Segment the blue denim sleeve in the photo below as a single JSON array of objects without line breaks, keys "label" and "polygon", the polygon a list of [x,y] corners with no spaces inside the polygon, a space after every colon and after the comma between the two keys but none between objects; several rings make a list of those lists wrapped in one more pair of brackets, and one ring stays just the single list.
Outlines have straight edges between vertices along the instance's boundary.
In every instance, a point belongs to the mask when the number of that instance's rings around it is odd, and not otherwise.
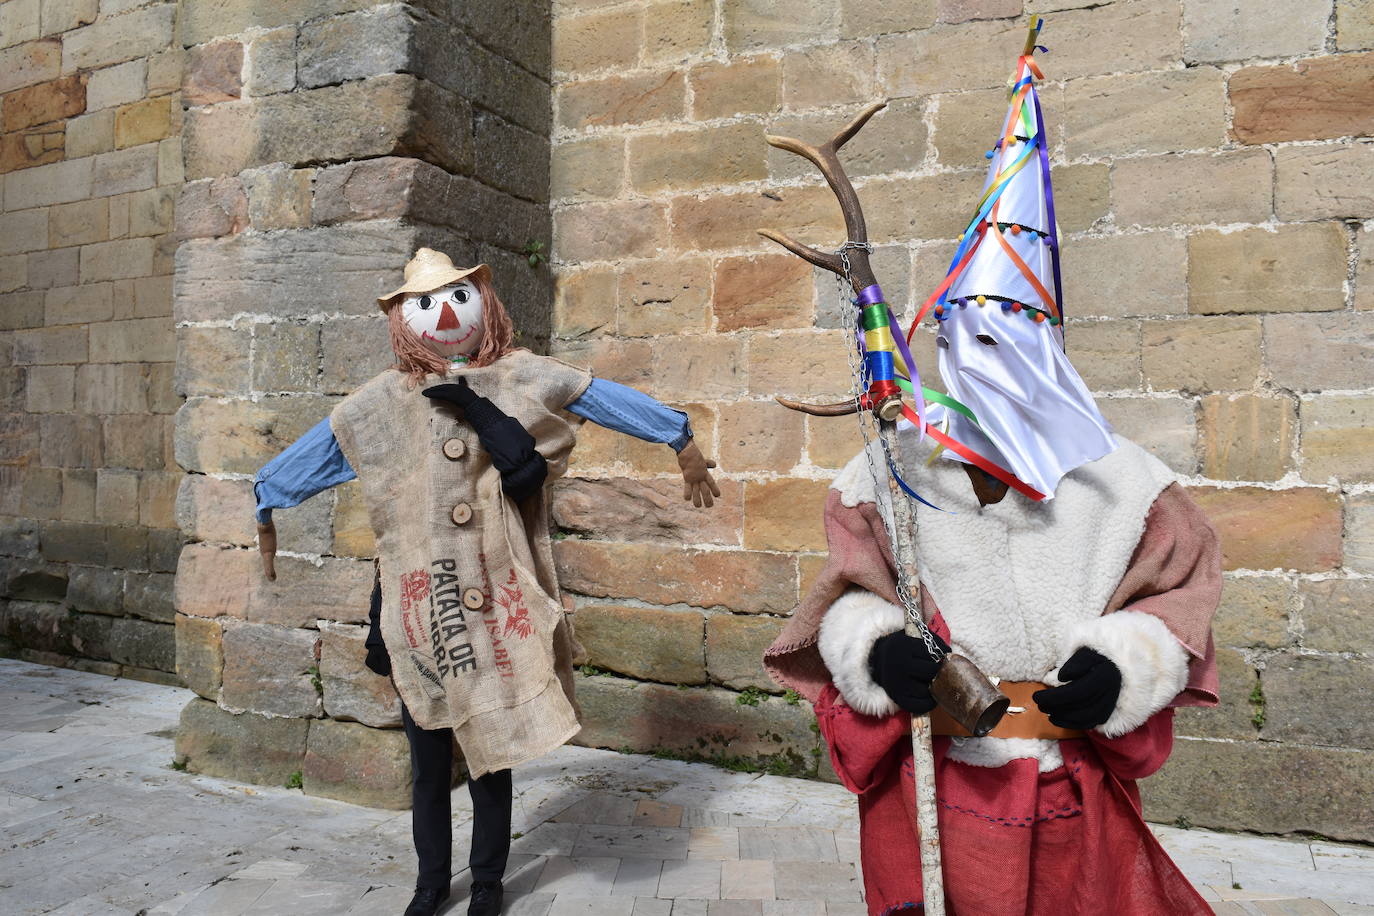
[{"label": "blue denim sleeve", "polygon": [[344,456],[332,432],[329,419],[325,418],[258,471],[254,481],[257,521],[264,524],[270,521],[272,509],[293,507],[323,490],[354,479],[356,474]]},{"label": "blue denim sleeve", "polygon": [[688,416],[685,412],[670,408],[650,396],[624,385],[595,377],[586,390],[567,407],[569,411],[598,425],[648,441],[668,444],[676,451],[681,451],[693,437]]}]

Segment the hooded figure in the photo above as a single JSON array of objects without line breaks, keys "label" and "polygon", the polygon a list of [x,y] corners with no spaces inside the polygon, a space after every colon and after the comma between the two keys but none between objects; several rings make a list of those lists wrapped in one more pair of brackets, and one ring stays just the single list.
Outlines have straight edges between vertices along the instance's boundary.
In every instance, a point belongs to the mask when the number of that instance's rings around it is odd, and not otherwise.
[{"label": "hooded figure", "polygon": [[811,699],[839,779],[859,797],[862,869],[869,913],[918,911],[922,904],[909,717],[931,713],[945,889],[949,913],[977,915],[1210,913],[1142,821],[1136,781],[1158,770],[1171,751],[1173,707],[1215,705],[1217,684],[1210,624],[1221,590],[1220,549],[1213,529],[1164,464],[1129,441],[1113,435],[1064,352],[1056,237],[1043,126],[1032,78],[1039,75],[1029,47],[1018,63],[1012,101],[979,207],[946,279],[928,302],[938,322],[939,368],[951,394],[968,412],[931,407],[930,424],[949,422],[949,436],[1020,478],[1015,493],[985,486],[973,464],[954,456],[921,465],[929,446],[909,423],[899,433],[901,471],[931,504],[913,505],[916,582],[910,583],[936,636],[971,660],[1011,698],[1011,710],[988,736],[976,739],[936,708],[929,687],[941,664],[919,639],[905,635],[889,534],[893,519],[886,483],[875,487],[870,467],[885,468],[881,450],[856,456],[834,480],[825,508],[829,562],[764,659],[773,679]]},{"label": "hooded figure", "polygon": [[511,768],[564,744],[579,728],[572,688],[573,635],[562,607],[551,549],[544,482],[565,472],[580,418],[676,449],[684,480],[684,497],[707,507],[719,493],[684,415],[640,393],[557,360],[514,347],[512,323],[493,288],[487,265],[457,269],[445,254],[421,248],[405,268],[405,284],[377,301],[386,317],[397,363],[342,400],[328,417],[261,470],[255,480],[261,548],[268,577],[275,577],[272,509],[292,506],[330,486],[358,477],[377,544],[379,570],[367,639],[369,669],[391,678],[403,704],[403,720],[412,750],[414,837],[419,860],[418,886],[407,916],[429,916],[450,896],[452,745],[456,742],[464,755],[473,802],[472,916],[499,912],[510,840]]}]

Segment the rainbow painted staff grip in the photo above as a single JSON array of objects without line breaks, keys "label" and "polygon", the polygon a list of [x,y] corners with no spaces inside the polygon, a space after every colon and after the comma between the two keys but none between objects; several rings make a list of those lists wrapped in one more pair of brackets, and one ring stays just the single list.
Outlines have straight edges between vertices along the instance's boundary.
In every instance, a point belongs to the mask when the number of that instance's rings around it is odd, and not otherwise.
[{"label": "rainbow painted staff grip", "polygon": [[864,334],[865,366],[870,381],[866,395],[868,405],[884,420],[895,420],[901,409],[901,391],[896,381],[895,361],[896,344],[892,334],[888,308],[879,284],[871,284],[859,293],[856,303],[860,311],[859,322]]}]

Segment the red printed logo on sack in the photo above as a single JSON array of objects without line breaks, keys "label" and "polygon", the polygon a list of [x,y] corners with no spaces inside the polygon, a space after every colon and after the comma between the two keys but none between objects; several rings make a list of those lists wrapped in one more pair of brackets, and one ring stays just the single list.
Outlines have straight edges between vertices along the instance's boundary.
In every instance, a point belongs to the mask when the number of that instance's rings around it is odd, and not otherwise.
[{"label": "red printed logo on sack", "polygon": [[411,648],[419,648],[422,644],[418,634],[423,628],[419,615],[419,603],[429,596],[429,573],[424,570],[416,570],[401,575],[400,602],[402,624],[408,644]]},{"label": "red printed logo on sack", "polygon": [[523,594],[517,582],[516,571],[512,567],[506,584],[500,587],[496,602],[507,614],[502,634],[508,637],[513,634],[522,640],[533,634],[533,624],[529,614],[529,610],[523,599]]}]

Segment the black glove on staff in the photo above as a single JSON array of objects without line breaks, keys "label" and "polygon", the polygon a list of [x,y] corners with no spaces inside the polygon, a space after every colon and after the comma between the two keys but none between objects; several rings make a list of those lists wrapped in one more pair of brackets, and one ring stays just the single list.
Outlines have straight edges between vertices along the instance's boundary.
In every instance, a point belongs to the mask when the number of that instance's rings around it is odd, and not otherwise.
[{"label": "black glove on staff", "polygon": [[380,629],[381,590],[379,571],[374,581],[369,614],[369,629],[365,642],[366,653],[365,666],[375,674],[385,677],[391,675],[391,664]]},{"label": "black glove on staff", "polygon": [[1087,646],[1076,651],[1060,669],[1058,675],[1059,680],[1066,682],[1061,686],[1036,691],[1031,697],[1039,708],[1047,714],[1052,724],[1064,728],[1086,730],[1102,725],[1112,716],[1122,685],[1122,677],[1119,667],[1104,656]]},{"label": "black glove on staff", "polygon": [[467,421],[474,429],[483,447],[491,457],[493,465],[501,475],[503,492],[518,503],[541,489],[547,476],[546,460],[535,448],[535,440],[517,420],[507,415],[487,398],[478,396],[468,385],[466,378],[460,377],[456,383],[446,383],[425,388],[422,393],[431,399],[451,403],[463,410]]},{"label": "black glove on staff", "polygon": [[[870,676],[899,707],[914,715],[926,715],[937,705],[931,693],[931,683],[938,673],[944,658],[932,657],[923,638],[910,636],[903,631],[897,631],[879,638],[874,644],[868,659]],[[939,636],[932,632],[931,637],[945,654],[951,649]]]}]

